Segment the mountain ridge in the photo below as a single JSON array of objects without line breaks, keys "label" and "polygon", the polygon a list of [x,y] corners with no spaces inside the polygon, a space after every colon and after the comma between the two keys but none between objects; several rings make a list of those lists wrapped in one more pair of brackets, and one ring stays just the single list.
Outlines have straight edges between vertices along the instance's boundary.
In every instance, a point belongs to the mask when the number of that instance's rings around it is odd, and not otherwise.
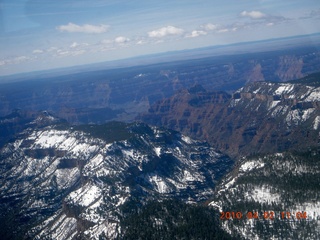
[{"label": "mountain ridge", "polygon": [[[150,124],[165,126],[196,138],[206,140],[215,147],[233,156],[238,156],[259,153],[269,153],[299,148],[303,149],[309,146],[317,146],[319,142],[320,101],[319,74],[314,74],[304,79],[312,79],[313,84],[302,84],[301,82],[289,83],[253,82],[234,92],[232,96],[222,92],[212,92],[204,91],[193,93],[184,91],[178,93],[172,97],[159,101],[151,107],[147,113],[140,115],[139,119]],[[215,97],[224,101],[214,101]],[[313,79],[314,75],[317,80]]]},{"label": "mountain ridge", "polygon": [[[83,126],[69,127],[65,124],[61,125],[49,125],[34,129],[28,128],[18,135],[16,140],[7,144],[1,148],[0,157],[1,171],[0,185],[1,219],[7,221],[2,221],[1,234],[9,239],[15,238],[50,239],[97,239],[104,235],[109,239],[115,239],[122,234],[120,226],[121,206],[125,203],[133,200],[140,205],[152,200],[175,198],[185,202],[194,203],[206,200],[213,194],[215,184],[233,164],[232,160],[226,156],[217,152],[206,143],[193,140],[176,132],[154,127],[141,123],[126,124],[122,123],[110,123],[104,126]],[[108,134],[113,132],[117,133],[120,128],[124,134],[107,136],[100,135],[102,130]],[[14,225],[18,226],[15,230],[11,229]]]}]

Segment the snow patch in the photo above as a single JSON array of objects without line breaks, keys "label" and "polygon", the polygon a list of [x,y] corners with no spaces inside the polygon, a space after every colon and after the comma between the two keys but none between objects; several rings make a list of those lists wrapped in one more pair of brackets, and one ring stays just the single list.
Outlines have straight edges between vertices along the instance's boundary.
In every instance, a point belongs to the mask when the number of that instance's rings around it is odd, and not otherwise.
[{"label": "snow patch", "polygon": [[185,143],[190,144],[194,143],[193,142],[190,137],[184,135],[183,134],[181,138]]},{"label": "snow patch", "polygon": [[239,169],[240,172],[248,172],[252,170],[252,169],[256,169],[264,167],[265,164],[262,162],[257,160],[255,161],[250,161],[244,163],[244,165],[243,163]]},{"label": "snow patch", "polygon": [[309,220],[313,219],[316,220],[320,220],[320,202],[313,203],[309,202],[304,202],[306,203],[299,204],[295,206],[292,210],[292,212],[307,212],[307,219]]},{"label": "snow patch", "polygon": [[92,167],[96,167],[100,165],[104,160],[104,158],[101,154],[97,154],[95,157],[90,160],[90,164]]},{"label": "snow patch", "polygon": [[277,95],[280,95],[288,93],[292,91],[294,87],[294,85],[292,84],[281,84],[275,91],[276,96]]},{"label": "snow patch", "polygon": [[191,181],[195,181],[197,180],[189,171],[185,170],[183,172],[183,177],[182,181],[185,182]]},{"label": "snow patch", "polygon": [[124,204],[127,198],[128,197],[119,197],[118,200],[119,200],[117,204],[116,205],[117,207]]},{"label": "snow patch", "polygon": [[14,147],[16,150],[20,148],[20,146],[23,141],[22,139],[20,140],[15,141],[13,145],[14,145]]},{"label": "snow patch", "polygon": [[272,101],[268,109],[269,110],[277,106],[280,102],[281,101]]},{"label": "snow patch", "polygon": [[257,94],[259,91],[260,93],[261,87],[260,87],[252,92],[255,94]]},{"label": "snow patch", "polygon": [[79,170],[77,168],[73,168],[71,169],[57,169],[55,172],[56,179],[57,183],[59,189],[67,188],[70,187],[71,184],[77,182],[75,181],[79,178],[80,174]]},{"label": "snow patch", "polygon": [[68,131],[60,131],[52,129],[50,130],[44,131],[40,133],[40,134],[35,141],[34,144],[42,148],[58,148],[59,145],[65,141],[66,141],[66,135],[70,134],[69,133]]},{"label": "snow patch", "polygon": [[221,212],[223,211],[223,208],[215,202],[213,201],[209,203],[208,206],[211,206],[220,210],[218,211]]},{"label": "snow patch", "polygon": [[119,231],[118,226],[119,228],[118,223],[117,223],[113,221],[106,221],[101,224],[91,227],[87,230],[84,233],[87,239],[99,239],[99,236],[104,233],[106,235],[107,239],[116,239],[118,235]]},{"label": "snow patch", "polygon": [[123,149],[122,151],[124,155],[125,155],[133,159],[134,159],[135,156],[134,151],[133,149],[127,150]]},{"label": "snow patch", "polygon": [[156,190],[160,193],[169,193],[170,191],[170,189],[162,178],[157,175],[151,175],[153,176],[149,176],[149,182],[153,184],[154,186],[155,184]]},{"label": "snow patch", "polygon": [[320,116],[317,116],[314,121],[313,124],[313,128],[314,130],[318,130],[320,123]]},{"label": "snow patch", "polygon": [[89,206],[101,197],[101,191],[97,186],[88,184],[83,187],[69,194],[68,199],[69,199],[75,203],[76,203],[82,206]]},{"label": "snow patch", "polygon": [[179,154],[177,155],[182,155],[182,153],[179,147],[177,147],[179,146],[175,147],[175,151]]},{"label": "snow patch", "polygon": [[302,117],[301,117],[303,121],[305,121],[309,119],[311,115],[315,110],[314,108],[310,108],[305,110],[304,109],[303,113]]},{"label": "snow patch", "polygon": [[238,105],[238,103],[239,103],[241,99],[232,99],[230,102],[229,107],[236,107],[234,106]]},{"label": "snow patch", "polygon": [[100,208],[99,210],[100,206],[104,203],[103,202],[101,198],[100,199],[85,210],[85,212],[80,214],[80,217],[87,220],[88,221],[93,223],[98,224],[104,221],[104,219],[99,212]]},{"label": "snow patch", "polygon": [[98,150],[97,146],[90,146],[89,144],[85,143],[77,143],[71,150],[72,154],[73,154],[77,156],[83,155],[88,156],[92,153]]},{"label": "snow patch", "polygon": [[286,117],[286,122],[288,126],[294,125],[298,125],[298,124],[301,119],[300,114],[298,109],[294,109],[296,110],[289,111],[288,115]]},{"label": "snow patch", "polygon": [[[41,224],[44,228],[40,230],[42,230],[35,239],[43,239],[48,238],[48,233],[49,229],[48,224],[53,223],[50,227],[50,231],[51,233],[49,238],[52,239],[72,239],[72,238],[69,233],[76,233],[77,224],[77,220],[75,218],[69,217],[68,218],[65,214],[61,214],[57,213],[56,214],[46,220]],[[37,228],[33,228],[33,230],[39,230],[38,226]]]},{"label": "snow patch", "polygon": [[219,190],[218,193],[219,193],[223,192],[227,190],[232,186],[234,185],[237,179],[238,178],[234,178],[231,180],[225,184],[224,183],[224,188]]},{"label": "snow patch", "polygon": [[154,151],[158,157],[160,157],[161,151],[161,147],[156,147],[155,146]]},{"label": "snow patch", "polygon": [[245,198],[248,200],[252,200],[261,203],[273,203],[271,202],[279,203],[280,201],[281,196],[280,194],[271,192],[270,188],[266,187],[268,186],[263,186],[261,187],[255,186],[253,190],[245,193]]},{"label": "snow patch", "polygon": [[287,111],[289,107],[287,106],[283,106],[279,105],[281,106],[276,106],[274,110],[272,111],[271,116],[274,117],[275,117],[281,114],[284,115]]},{"label": "snow patch", "polygon": [[317,88],[313,90],[305,100],[307,102],[309,102],[320,101],[320,88]]}]

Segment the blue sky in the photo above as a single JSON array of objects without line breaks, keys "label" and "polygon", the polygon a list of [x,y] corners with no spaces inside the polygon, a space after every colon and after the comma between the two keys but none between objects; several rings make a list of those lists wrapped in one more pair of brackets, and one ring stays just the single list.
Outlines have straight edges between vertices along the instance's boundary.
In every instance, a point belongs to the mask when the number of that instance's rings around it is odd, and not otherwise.
[{"label": "blue sky", "polygon": [[134,0],[130,1],[114,0],[0,0],[0,75],[4,75],[85,64],[99,62],[108,61],[155,53],[250,41],[316,33],[320,32],[320,0],[314,0],[214,0],[180,0],[174,1]]}]

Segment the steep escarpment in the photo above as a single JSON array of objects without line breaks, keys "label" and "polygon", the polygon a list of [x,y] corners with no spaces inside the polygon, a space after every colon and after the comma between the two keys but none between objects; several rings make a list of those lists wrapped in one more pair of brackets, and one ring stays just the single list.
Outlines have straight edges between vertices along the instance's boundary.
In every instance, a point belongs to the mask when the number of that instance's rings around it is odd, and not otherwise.
[{"label": "steep escarpment", "polygon": [[148,113],[143,115],[141,119],[155,125],[164,126],[184,132],[190,132],[195,136],[200,138],[206,136],[206,129],[202,126],[201,122],[208,120],[214,120],[215,116],[219,115],[220,111],[224,111],[225,106],[230,100],[232,96],[224,92],[206,92],[201,86],[197,85],[187,90],[183,90],[170,98],[160,101],[149,109]]},{"label": "steep escarpment", "polygon": [[257,82],[249,84],[235,92],[230,97],[226,93],[201,91],[195,92],[180,92],[171,98],[159,102],[150,108],[149,112],[141,116],[142,120],[155,125],[163,125],[190,135],[197,138],[205,139],[214,146],[234,156],[238,156],[257,153],[269,153],[294,149],[304,149],[310,146],[317,146],[319,142],[320,118],[320,87],[316,84],[319,80],[317,75],[313,75],[314,81],[295,83],[277,83]]}]

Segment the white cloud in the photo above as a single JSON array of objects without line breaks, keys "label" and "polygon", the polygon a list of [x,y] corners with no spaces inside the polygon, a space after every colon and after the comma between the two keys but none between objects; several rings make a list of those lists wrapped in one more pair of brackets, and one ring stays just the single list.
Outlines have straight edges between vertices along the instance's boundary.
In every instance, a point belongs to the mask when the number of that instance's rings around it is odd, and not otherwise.
[{"label": "white cloud", "polygon": [[86,51],[82,49],[83,50],[76,50],[72,49],[74,50],[63,49],[59,49],[52,55],[55,57],[63,57],[76,56],[81,55],[85,53],[86,53]]},{"label": "white cloud", "polygon": [[177,28],[173,26],[166,26],[168,27],[163,27],[159,29],[152,31],[148,32],[148,36],[154,38],[161,38],[170,35],[181,35],[184,31],[183,29]]},{"label": "white cloud", "polygon": [[106,32],[109,28],[109,26],[107,25],[95,25],[85,24],[81,26],[73,23],[69,23],[66,25],[62,25],[57,27],[57,29],[63,32],[78,33],[95,33],[97,34]]},{"label": "white cloud", "polygon": [[190,33],[192,34],[185,36],[190,38],[197,37],[198,37],[202,35],[207,35],[207,32],[200,30],[195,30]]},{"label": "white cloud", "polygon": [[139,40],[135,43],[138,45],[143,45],[149,43],[147,41],[143,40]]},{"label": "white cloud", "polygon": [[26,56],[20,56],[15,58],[14,57],[13,62],[16,63],[24,62],[30,60],[31,60],[31,58]]},{"label": "white cloud", "polygon": [[270,27],[274,25],[274,23],[272,22],[270,22],[265,25],[269,27]]},{"label": "white cloud", "polygon": [[116,37],[117,38],[110,40],[112,39],[105,39],[100,42],[100,44],[105,45],[111,45],[116,43],[117,44],[123,44],[127,43],[131,41],[132,40],[128,38],[123,36],[120,36]]},{"label": "white cloud", "polygon": [[19,56],[17,57],[9,58],[1,60],[0,62],[0,66],[12,64],[17,64],[26,62],[31,61],[36,58],[33,58],[25,56]]},{"label": "white cloud", "polygon": [[71,55],[74,56],[81,55],[87,52],[84,50],[79,50],[71,52]]},{"label": "white cloud", "polygon": [[200,27],[208,31],[215,30],[218,28],[218,25],[210,23],[203,25],[200,26]]},{"label": "white cloud", "polygon": [[70,51],[66,50],[59,49],[58,51],[57,49],[57,54],[61,56],[70,55]]},{"label": "white cloud", "polygon": [[242,11],[240,15],[244,17],[249,17],[253,19],[259,19],[266,18],[267,16],[267,15],[259,11]]},{"label": "white cloud", "polygon": [[126,43],[130,41],[130,39],[122,36],[120,36],[114,39],[115,44],[116,43]]},{"label": "white cloud", "polygon": [[47,52],[51,53],[49,52],[54,52],[58,50],[58,48],[56,47],[51,47],[47,49]]},{"label": "white cloud", "polygon": [[80,44],[76,42],[73,42],[70,46],[70,48],[75,48],[79,46]]},{"label": "white cloud", "polygon": [[43,50],[37,49],[35,50],[33,50],[33,54],[40,54],[44,52]]},{"label": "white cloud", "polygon": [[226,28],[218,30],[218,33],[225,33],[231,31],[229,29]]}]

